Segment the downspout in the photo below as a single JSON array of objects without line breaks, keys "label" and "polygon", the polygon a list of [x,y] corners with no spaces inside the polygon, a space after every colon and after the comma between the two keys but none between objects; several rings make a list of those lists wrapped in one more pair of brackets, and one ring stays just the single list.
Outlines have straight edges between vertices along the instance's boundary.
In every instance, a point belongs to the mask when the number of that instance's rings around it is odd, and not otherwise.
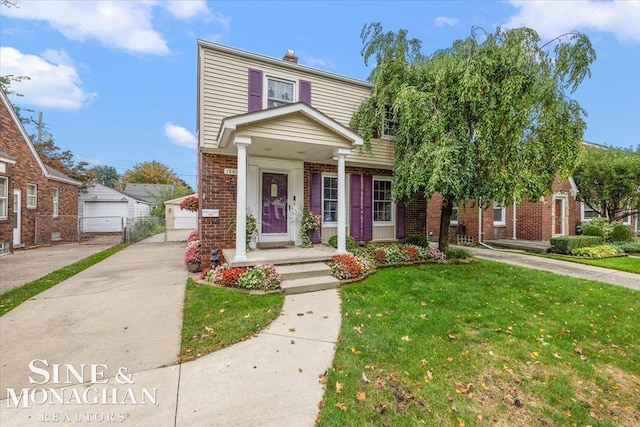
[{"label": "downspout", "polygon": [[482,241],[482,226],[483,212],[482,199],[480,198],[479,197],[478,204],[479,213],[478,218],[478,244],[483,244]]},{"label": "downspout", "polygon": [[514,196],[513,207],[513,219],[512,217],[513,226],[512,224],[513,230],[512,235],[512,239],[515,240],[517,239],[517,224],[516,205],[516,200]]}]

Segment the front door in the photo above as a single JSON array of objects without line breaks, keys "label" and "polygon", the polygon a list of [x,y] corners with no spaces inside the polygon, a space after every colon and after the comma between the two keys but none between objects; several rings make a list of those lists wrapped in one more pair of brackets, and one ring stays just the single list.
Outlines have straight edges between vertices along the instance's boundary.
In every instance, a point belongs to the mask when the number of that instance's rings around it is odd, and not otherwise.
[{"label": "front door", "polygon": [[281,237],[283,241],[288,239],[288,183],[289,175],[286,173],[262,172],[262,178],[260,232],[264,237]]},{"label": "front door", "polygon": [[553,228],[554,237],[560,236],[564,236],[566,234],[566,230],[565,226],[566,222],[565,209],[565,203],[566,199],[563,197],[555,197],[554,200],[554,230]]},{"label": "front door", "polygon": [[20,190],[16,189],[13,193],[13,245],[21,245],[21,194]]}]

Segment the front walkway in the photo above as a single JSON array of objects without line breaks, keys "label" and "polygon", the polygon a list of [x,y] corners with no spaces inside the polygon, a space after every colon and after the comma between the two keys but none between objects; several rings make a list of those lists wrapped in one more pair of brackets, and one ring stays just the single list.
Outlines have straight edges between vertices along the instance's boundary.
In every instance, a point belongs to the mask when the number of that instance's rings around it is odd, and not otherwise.
[{"label": "front walkway", "polygon": [[595,280],[636,290],[640,290],[640,275],[626,272],[553,259],[518,252],[503,250],[495,250],[473,247],[463,247],[477,257],[506,263],[535,269],[549,271],[557,274],[569,276],[581,279]]}]

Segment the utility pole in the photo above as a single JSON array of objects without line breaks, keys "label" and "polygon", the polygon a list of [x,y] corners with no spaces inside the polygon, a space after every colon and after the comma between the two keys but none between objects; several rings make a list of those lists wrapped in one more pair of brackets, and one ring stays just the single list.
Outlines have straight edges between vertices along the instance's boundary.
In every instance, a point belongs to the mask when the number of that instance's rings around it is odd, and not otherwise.
[{"label": "utility pole", "polygon": [[41,112],[39,112],[38,127],[38,137],[37,141],[38,143],[42,143],[42,139],[43,123],[43,113]]}]

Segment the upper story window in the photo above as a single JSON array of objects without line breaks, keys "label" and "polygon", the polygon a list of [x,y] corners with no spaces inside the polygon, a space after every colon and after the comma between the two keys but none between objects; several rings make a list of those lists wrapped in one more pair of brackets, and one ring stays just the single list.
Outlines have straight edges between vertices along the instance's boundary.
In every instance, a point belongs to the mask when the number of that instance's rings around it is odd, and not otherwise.
[{"label": "upper story window", "polygon": [[391,191],[392,181],[389,179],[373,179],[373,218],[374,222],[392,222],[392,202]]},{"label": "upper story window", "polygon": [[277,107],[295,102],[295,83],[289,81],[268,77],[267,80],[267,108]]},{"label": "upper story window", "polygon": [[506,208],[497,202],[494,201],[493,206],[493,221],[494,225],[505,225],[506,223]]},{"label": "upper story window", "polygon": [[0,218],[4,219],[8,218],[8,178],[4,177],[0,177]]},{"label": "upper story window", "polygon": [[598,211],[591,208],[583,202],[581,204],[581,221],[590,221],[595,218],[600,217],[600,215]]},{"label": "upper story window", "polygon": [[37,185],[33,184],[27,184],[27,202],[26,204],[27,208],[36,208],[37,204]]},{"label": "upper story window", "polygon": [[383,136],[388,137],[395,137],[398,129],[398,124],[396,120],[390,107],[385,107],[385,116],[383,124]]},{"label": "upper story window", "polygon": [[59,213],[59,189],[57,188],[53,188],[53,217],[58,217]]}]

